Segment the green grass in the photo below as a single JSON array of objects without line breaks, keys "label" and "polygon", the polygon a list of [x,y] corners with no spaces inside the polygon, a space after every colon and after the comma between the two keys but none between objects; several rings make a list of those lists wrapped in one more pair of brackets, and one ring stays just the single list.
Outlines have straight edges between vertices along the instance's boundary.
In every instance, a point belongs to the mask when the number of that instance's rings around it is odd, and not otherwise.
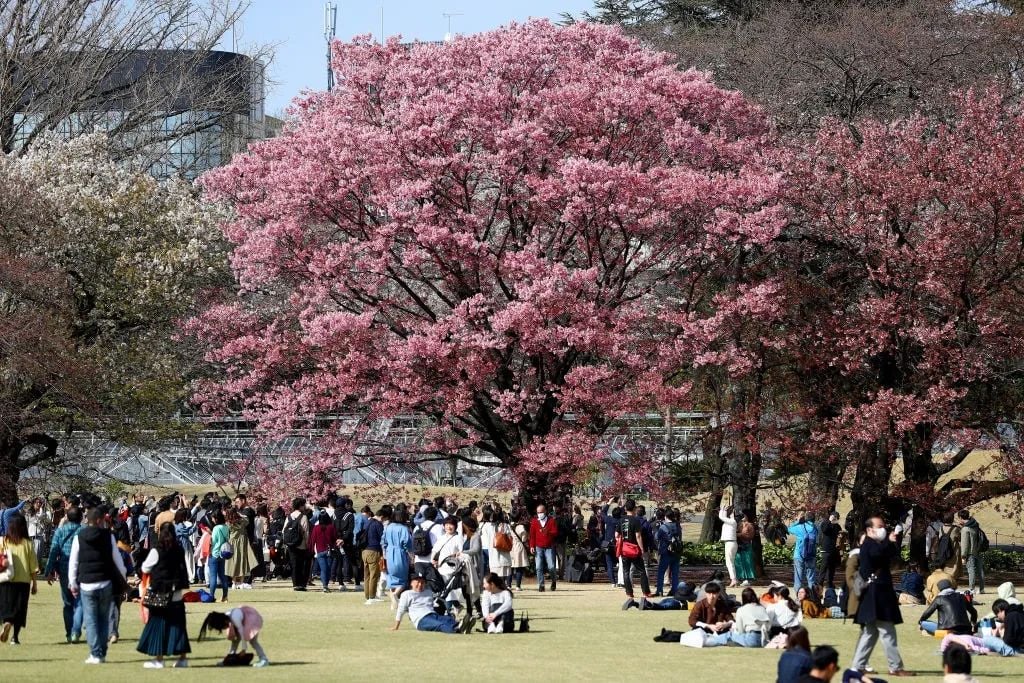
[{"label": "green grass", "polygon": [[[556,593],[539,594],[531,588],[516,596],[516,611],[528,610],[532,628],[529,634],[452,636],[416,632],[407,621],[396,634],[388,630],[394,621],[387,603],[364,607],[361,593],[299,594],[279,584],[231,593],[229,605],[251,604],[264,614],[265,626],[260,638],[273,664],[267,669],[213,669],[228,648],[223,638],[193,644],[192,670],[143,671],[144,656],[134,650],[141,627],[137,605],[125,605],[122,620],[122,641],[112,646],[105,666],[84,666],[87,645],[65,645],[58,588],[42,583],[29,608],[29,623],[18,648],[0,644],[0,681],[54,680],[95,681],[146,680],[172,676],[175,680],[218,681],[350,680],[365,679],[448,682],[482,676],[489,681],[548,681],[553,680],[620,681],[624,674],[642,680],[773,682],[779,651],[730,648],[695,650],[651,641],[661,627],[685,630],[687,612],[621,612],[622,592],[605,585],[562,584]],[[938,641],[918,635],[913,625],[922,608],[905,608],[906,623],[898,628],[905,665],[923,675],[918,680],[940,680],[940,659],[936,654]],[[839,648],[844,666],[849,664],[857,634],[857,626],[839,621],[815,620],[809,624],[814,644],[829,643]],[[975,657],[975,671],[981,678],[1024,683],[1024,658]],[[189,633],[194,639],[203,618],[214,605],[189,604]],[[871,665],[885,670],[884,654],[879,645]]]}]

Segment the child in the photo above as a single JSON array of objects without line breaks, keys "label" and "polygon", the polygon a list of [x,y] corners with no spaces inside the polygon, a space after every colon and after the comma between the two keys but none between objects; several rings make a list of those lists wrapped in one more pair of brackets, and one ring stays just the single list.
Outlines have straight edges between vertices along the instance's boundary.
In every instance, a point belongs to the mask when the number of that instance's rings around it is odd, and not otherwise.
[{"label": "child", "polygon": [[514,631],[514,617],[511,592],[507,589],[504,579],[495,573],[491,573],[484,577],[483,586],[484,590],[481,595],[481,611],[484,617],[487,633],[510,633]]},{"label": "child", "polygon": [[266,654],[258,642],[258,635],[261,629],[263,622],[261,615],[253,608],[248,606],[242,606],[225,612],[214,611],[209,613],[202,625],[199,636],[199,641],[203,640],[208,629],[222,632],[227,629],[231,647],[228,654],[235,655],[240,643],[242,652],[246,652],[247,644],[251,644],[259,658],[252,666],[257,667],[264,667],[270,665]]}]

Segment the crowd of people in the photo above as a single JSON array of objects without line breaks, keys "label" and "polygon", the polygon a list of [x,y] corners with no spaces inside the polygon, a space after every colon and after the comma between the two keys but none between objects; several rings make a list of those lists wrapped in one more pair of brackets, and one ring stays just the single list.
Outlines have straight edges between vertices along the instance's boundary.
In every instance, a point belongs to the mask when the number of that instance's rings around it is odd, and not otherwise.
[{"label": "crowd of people", "polygon": [[[273,578],[290,580],[293,590],[360,591],[367,605],[390,600],[396,631],[406,616],[417,630],[466,634],[479,622],[481,631],[496,634],[516,631],[514,599],[532,565],[537,592],[556,591],[560,580],[589,581],[603,567],[610,584],[625,591],[624,610],[689,610],[689,632],[664,629],[654,640],[704,647],[780,648],[779,683],[822,677],[833,665],[834,649],[810,648],[807,625],[815,618],[850,618],[861,630],[849,670],[870,678],[869,658],[880,640],[891,676],[907,676],[894,627],[903,622],[902,606],[926,605],[918,623],[922,634],[940,637],[950,675],[966,675],[962,652],[1011,656],[1024,653],[1024,613],[1012,584],[1001,584],[990,615],[980,619],[976,607],[984,592],[983,555],[989,547],[985,534],[968,512],[928,524],[925,544],[931,572],[925,577],[915,563],[908,564],[898,584],[893,576],[911,519],[887,528],[881,517],[872,517],[859,529],[841,525],[835,511],[817,520],[811,511],[787,522],[765,521],[760,530],[752,515],[725,505],[719,512],[725,569],[697,587],[680,580],[683,535],[680,510],[669,507],[648,511],[631,498],[592,505],[586,517],[579,506],[525,507],[516,500],[507,510],[497,502],[460,504],[446,497],[357,509],[349,496],[336,496],[313,502],[295,497],[287,510],[240,494],[232,498],[212,494],[188,499],[180,494],[107,502],[88,495],[26,501],[0,511],[0,535],[8,578],[0,583],[0,640],[18,643],[38,577],[60,582],[66,640],[77,643],[86,632],[91,653],[86,663],[103,663],[109,644],[118,641],[121,606],[133,596],[142,601],[147,621],[136,649],[151,657],[146,667],[187,666],[190,648],[183,604],[190,599],[227,602],[231,590],[244,590]],[[269,663],[257,637],[263,620],[250,606],[211,614],[201,631],[229,629],[232,661],[253,659],[245,650],[250,643],[256,652],[255,667]],[[774,581],[760,595],[754,589],[753,544],[763,536],[768,543],[792,537],[793,586]],[[649,567],[656,567],[652,589]]]}]

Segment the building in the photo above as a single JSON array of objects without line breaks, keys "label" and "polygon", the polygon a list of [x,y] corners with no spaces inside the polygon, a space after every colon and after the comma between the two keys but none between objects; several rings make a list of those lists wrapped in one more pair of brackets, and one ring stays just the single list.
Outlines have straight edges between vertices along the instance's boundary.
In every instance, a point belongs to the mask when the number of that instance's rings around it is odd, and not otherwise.
[{"label": "building", "polygon": [[[261,63],[245,55],[225,51],[155,50],[124,54],[75,105],[72,110],[54,123],[53,107],[48,108],[40,93],[44,87],[30,89],[22,99],[21,113],[14,118],[16,147],[34,138],[41,124],[60,135],[69,137],[96,131],[108,131],[131,165],[146,169],[157,178],[180,177],[192,180],[208,170],[226,164],[234,154],[246,148],[251,141],[279,135],[283,122],[264,113],[265,69]],[[80,55],[75,55],[75,63],[81,63]]]}]

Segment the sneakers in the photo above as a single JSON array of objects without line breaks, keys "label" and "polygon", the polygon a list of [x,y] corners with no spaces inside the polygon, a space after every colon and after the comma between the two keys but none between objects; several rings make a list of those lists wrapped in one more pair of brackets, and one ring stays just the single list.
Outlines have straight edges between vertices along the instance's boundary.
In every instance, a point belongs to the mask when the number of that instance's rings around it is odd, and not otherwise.
[{"label": "sneakers", "polygon": [[163,661],[151,660],[143,663],[143,668],[150,669],[161,669],[165,668]]},{"label": "sneakers", "polygon": [[746,580],[740,584],[742,588],[743,587],[748,587],[751,585],[750,581]]},{"label": "sneakers", "polygon": [[631,597],[626,599],[622,606],[622,611],[628,611],[630,608],[639,606],[637,602]]},{"label": "sneakers", "polygon": [[541,592],[545,592],[545,587],[542,583],[540,586],[539,584],[538,591]]},{"label": "sneakers", "polygon": [[556,592],[557,582],[558,581],[553,580],[552,579],[550,590],[554,592],[555,590]]},{"label": "sneakers", "polygon": [[113,634],[109,637],[108,642],[110,644],[114,644],[118,642],[119,638],[119,636],[115,634]]},{"label": "sneakers", "polygon": [[174,663],[174,668],[189,668],[189,663],[187,659],[179,659]]},{"label": "sneakers", "polygon": [[84,659],[84,664],[91,665],[104,663],[104,659],[102,658],[90,655],[85,661]]},{"label": "sneakers", "polygon": [[638,609],[642,611],[648,610],[648,604],[649,602],[647,597],[642,597],[639,602]]},{"label": "sneakers", "polygon": [[889,672],[889,676],[904,677],[910,677],[917,676],[915,672],[908,671],[904,669],[900,669],[898,670]]},{"label": "sneakers", "polygon": [[251,666],[256,668],[260,668],[268,666],[270,664],[269,660],[265,659],[260,659],[254,662],[253,662]]},{"label": "sneakers", "polygon": [[325,587],[323,589],[322,587],[322,592],[326,594],[326,593],[330,593],[331,591],[329,588]]},{"label": "sneakers", "polygon": [[470,633],[474,624],[476,623],[476,619],[472,616],[471,612],[467,610],[466,614],[463,618],[460,624],[459,629],[459,633],[466,634]]}]

